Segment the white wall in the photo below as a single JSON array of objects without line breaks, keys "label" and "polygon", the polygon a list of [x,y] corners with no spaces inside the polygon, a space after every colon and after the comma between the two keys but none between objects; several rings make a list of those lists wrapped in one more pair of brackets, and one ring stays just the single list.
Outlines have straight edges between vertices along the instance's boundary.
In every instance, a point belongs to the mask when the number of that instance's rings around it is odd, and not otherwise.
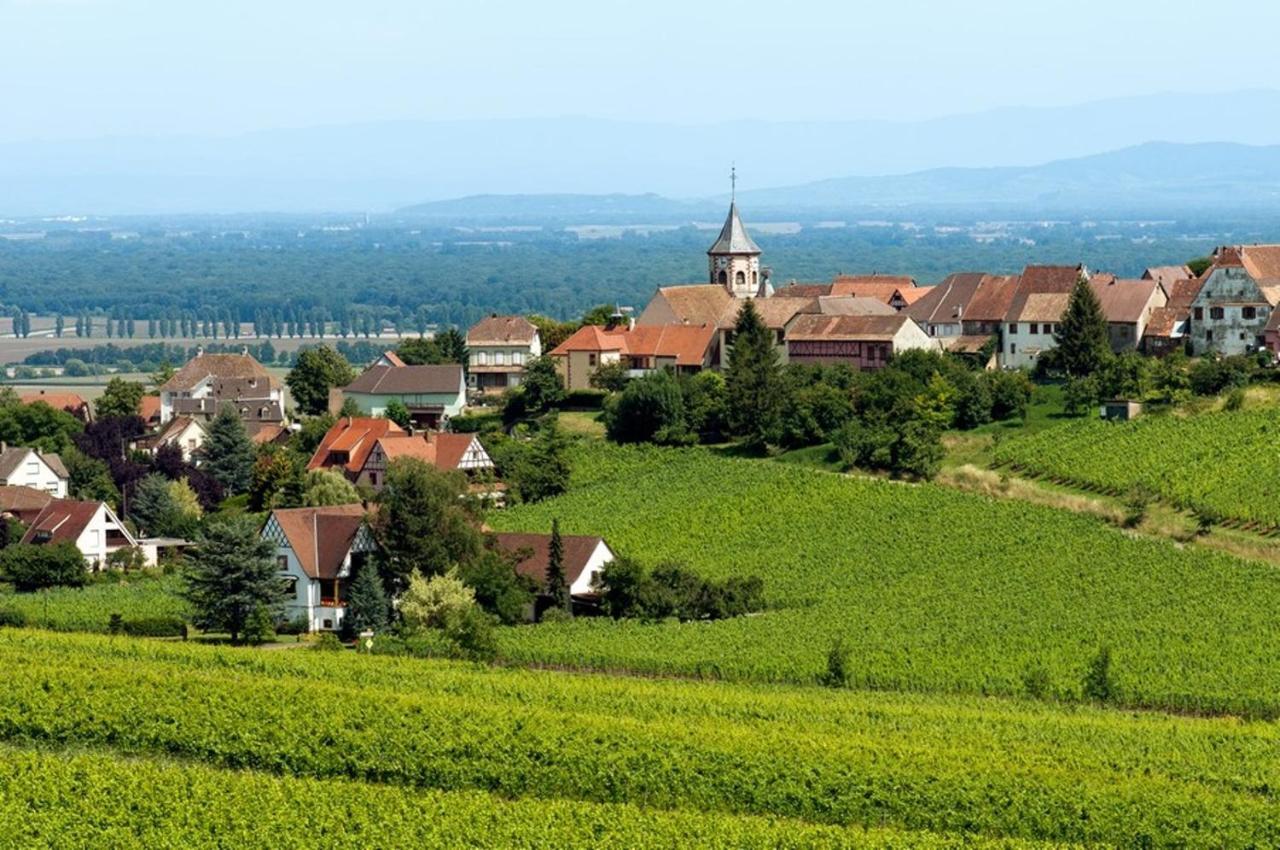
[{"label": "white wall", "polygon": [[581,595],[593,592],[593,578],[600,573],[605,565],[614,560],[614,554],[602,540],[593,552],[586,567],[570,588],[570,595]]}]

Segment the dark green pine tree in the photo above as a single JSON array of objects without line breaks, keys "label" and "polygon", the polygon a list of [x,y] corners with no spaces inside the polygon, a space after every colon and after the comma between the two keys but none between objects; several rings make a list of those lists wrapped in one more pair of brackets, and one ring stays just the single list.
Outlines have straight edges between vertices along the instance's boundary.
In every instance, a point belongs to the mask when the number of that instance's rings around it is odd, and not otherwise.
[{"label": "dark green pine tree", "polygon": [[222,487],[227,496],[248,492],[252,482],[252,472],[255,459],[255,449],[233,404],[224,403],[208,429],[208,435],[202,450],[205,459],[204,468]]},{"label": "dark green pine tree", "polygon": [[564,552],[563,541],[559,530],[558,519],[553,519],[548,551],[548,559],[544,591],[547,596],[552,600],[551,604],[571,613],[571,599],[564,569]]},{"label": "dark green pine tree", "polygon": [[259,535],[256,520],[247,516],[215,520],[206,524],[200,544],[192,550],[185,573],[184,596],[191,606],[193,623],[204,631],[228,631],[234,643],[238,643],[253,617],[263,608],[272,618],[278,618],[282,612],[285,591],[274,560],[274,545]]},{"label": "dark green pine tree", "polygon": [[1112,357],[1109,340],[1107,323],[1098,298],[1084,276],[1078,279],[1065,312],[1054,334],[1056,345],[1055,359],[1069,376],[1081,377],[1094,373]]},{"label": "dark green pine tree", "polygon": [[747,300],[739,311],[734,332],[725,379],[727,418],[731,433],[742,438],[750,448],[760,449],[779,436],[784,389],[782,374],[772,332],[764,323],[751,300]]},{"label": "dark green pine tree", "polygon": [[347,606],[346,619],[353,631],[358,632],[366,629],[376,631],[383,629],[388,625],[389,603],[376,567],[373,562],[367,561],[357,569],[346,598]]}]

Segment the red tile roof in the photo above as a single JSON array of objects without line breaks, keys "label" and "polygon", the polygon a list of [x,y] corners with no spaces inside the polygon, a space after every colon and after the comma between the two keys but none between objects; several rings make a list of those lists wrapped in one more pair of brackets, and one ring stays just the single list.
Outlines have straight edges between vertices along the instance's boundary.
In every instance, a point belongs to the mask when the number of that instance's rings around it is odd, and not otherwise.
[{"label": "red tile roof", "polygon": [[64,499],[53,499],[46,506],[28,528],[22,540],[23,543],[41,542],[40,543],[76,542],[92,520],[104,503],[97,501],[83,501]]},{"label": "red tile roof", "polygon": [[385,359],[390,366],[395,367],[403,367],[406,365],[396,352],[391,350],[383,352],[382,359]]},{"label": "red tile roof", "polygon": [[161,410],[161,400],[159,396],[153,395],[145,395],[140,399],[139,406],[138,415],[150,424],[154,422],[158,422]]},{"label": "red tile roof", "polygon": [[967,321],[990,322],[1003,322],[1008,314],[1019,283],[1019,276],[984,275],[964,312],[963,319]]},{"label": "red tile roof", "polygon": [[[337,421],[325,434],[307,466],[309,470],[338,466],[353,474],[358,473],[364,466],[369,454],[378,440],[388,433],[405,433],[393,421],[383,418],[357,417],[346,417]],[[331,456],[332,452],[346,453],[347,459],[345,463]]]}]

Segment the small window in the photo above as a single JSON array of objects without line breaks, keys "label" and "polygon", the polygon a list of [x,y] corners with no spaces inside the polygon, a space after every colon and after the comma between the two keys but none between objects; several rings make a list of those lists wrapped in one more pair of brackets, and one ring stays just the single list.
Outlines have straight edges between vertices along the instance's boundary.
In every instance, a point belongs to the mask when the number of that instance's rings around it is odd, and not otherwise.
[{"label": "small window", "polygon": [[1039,331],[1039,327],[1037,323],[1031,323],[1029,326],[1029,335],[1037,335]]},{"label": "small window", "polygon": [[288,557],[285,555],[279,555],[276,559],[277,567],[282,571],[287,570],[288,566]]},{"label": "small window", "polygon": [[370,472],[369,477],[370,485],[375,487],[378,486],[378,476],[377,472]]},{"label": "small window", "polygon": [[325,618],[322,622],[322,627],[326,630],[333,630],[333,620]]},{"label": "small window", "polygon": [[1011,355],[1016,354],[1016,343],[1011,343],[1010,346],[1010,353]]},{"label": "small window", "polygon": [[595,366],[597,363],[597,355],[594,353],[588,353],[588,366]]},{"label": "small window", "polygon": [[1018,327],[1017,323],[1011,323],[1009,326],[1009,330],[1010,334],[1018,334]]},{"label": "small window", "polygon": [[1242,308],[1242,319],[1255,319],[1257,316],[1257,309],[1252,306],[1246,306]]},{"label": "small window", "polygon": [[1210,307],[1210,319],[1215,320],[1220,320],[1224,318],[1224,308],[1220,307]]},{"label": "small window", "polygon": [[1196,307],[1194,310],[1194,318],[1197,320],[1203,320],[1203,307]]},{"label": "small window", "polygon": [[298,581],[296,577],[290,577],[283,580],[282,582],[285,595],[290,596],[296,596],[297,590],[297,583]]}]

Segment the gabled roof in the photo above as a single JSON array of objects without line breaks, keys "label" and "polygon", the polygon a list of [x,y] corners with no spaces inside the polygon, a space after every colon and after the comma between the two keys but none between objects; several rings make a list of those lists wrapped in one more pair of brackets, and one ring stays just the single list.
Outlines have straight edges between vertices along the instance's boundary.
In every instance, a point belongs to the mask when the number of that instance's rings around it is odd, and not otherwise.
[{"label": "gabled roof", "polygon": [[[751,300],[755,308],[765,326],[772,330],[782,330],[797,314],[811,311],[817,309],[817,302],[815,298],[803,297],[788,297],[784,295],[776,295],[769,298]],[[735,328],[742,301],[729,306],[721,318],[719,327],[726,330]]]},{"label": "gabled roof", "polygon": [[81,412],[88,404],[82,396],[73,392],[59,391],[52,391],[42,390],[20,394],[19,399],[22,404],[31,404],[37,402],[43,402],[55,409],[75,414]]},{"label": "gabled roof", "polygon": [[1019,310],[1010,312],[1010,322],[1046,322],[1055,323],[1061,320],[1067,308],[1070,298],[1070,293],[1056,293],[1034,292],[1026,295]]},{"label": "gabled roof", "polygon": [[[527,549],[526,556],[516,566],[516,572],[534,580],[540,588],[546,584],[546,570],[549,556],[550,534],[506,533],[497,533],[492,536],[498,548],[514,554]],[[563,553],[562,565],[564,569],[566,584],[571,586],[579,580],[597,548],[604,540],[599,536],[562,535]]]},{"label": "gabled roof", "polygon": [[159,396],[153,395],[143,395],[139,403],[138,415],[142,418],[149,424],[154,421],[158,421],[161,411],[161,400]]},{"label": "gabled roof", "polygon": [[1174,336],[1180,323],[1186,320],[1188,313],[1166,305],[1153,309],[1144,330],[1143,337],[1169,338]]},{"label": "gabled roof", "polygon": [[1195,277],[1187,265],[1181,266],[1156,266],[1145,268],[1142,278],[1156,281],[1168,291],[1170,286],[1176,281]]},{"label": "gabled roof", "polygon": [[278,441],[288,433],[288,429],[284,425],[272,422],[262,422],[255,427],[250,434],[250,438],[253,443],[259,445],[271,443]]},{"label": "gabled roof", "polygon": [[1052,299],[1037,298],[1035,307],[1028,314],[1027,301],[1031,295],[1069,295],[1085,270],[1083,266],[1062,266],[1028,265],[1020,276],[1008,312],[1008,321],[1056,321],[1061,311],[1046,319],[1054,310],[1049,305],[1057,302]]},{"label": "gabled roof", "polygon": [[839,274],[832,280],[830,295],[852,295],[877,298],[889,302],[896,294],[907,300],[904,291],[916,288],[915,280],[909,276],[873,273],[868,275],[855,275]]},{"label": "gabled roof", "polygon": [[1247,273],[1256,281],[1264,285],[1273,285],[1280,284],[1280,245],[1245,245],[1238,248],[1241,261]]},{"label": "gabled roof", "polygon": [[44,491],[29,487],[21,486],[0,485],[0,513],[11,513],[24,522],[30,522],[54,499],[51,495]]},{"label": "gabled roof", "polygon": [[400,395],[429,394],[456,394],[462,390],[463,372],[462,364],[445,364],[441,365],[419,365],[398,367],[375,365],[368,368],[350,384],[343,388],[344,393]]},{"label": "gabled roof", "polygon": [[787,341],[891,341],[910,318],[896,313],[887,316],[847,315],[830,316],[815,314],[807,314],[796,317],[787,331]]},{"label": "gabled roof", "polygon": [[[106,510],[110,518],[115,519],[109,507],[99,501],[82,501],[66,499],[52,499],[31,524],[22,540],[23,543],[41,542],[40,543],[76,542],[97,514],[100,508]],[[136,542],[124,527],[116,520],[129,545],[135,545]]]},{"label": "gabled roof", "polygon": [[726,309],[737,300],[722,286],[715,284],[696,284],[690,285],[660,287],[658,291],[670,308],[679,322],[696,325],[707,324],[717,325]]},{"label": "gabled roof", "polygon": [[1159,285],[1154,278],[1131,280],[1099,276],[1090,279],[1090,285],[1098,299],[1104,316],[1109,323],[1136,323],[1141,320],[1152,297]]},{"label": "gabled roof", "polygon": [[500,316],[494,315],[481,320],[469,329],[466,336],[467,345],[530,344],[538,334],[537,327],[523,316]]},{"label": "gabled roof", "polygon": [[1204,282],[1202,279],[1190,278],[1175,281],[1165,289],[1168,296],[1167,307],[1173,309],[1181,316],[1189,315],[1190,309]]},{"label": "gabled roof", "polygon": [[268,388],[277,389],[281,384],[261,364],[248,354],[212,354],[200,353],[181,368],[161,387],[162,392],[188,391],[210,378],[225,381],[248,381],[265,382]]},{"label": "gabled roof", "polygon": [[984,275],[965,312],[963,319],[982,322],[1003,322],[1008,314],[1019,283],[1019,276]]},{"label": "gabled roof", "polygon": [[860,296],[820,296],[814,299],[813,311],[825,315],[894,315],[897,311],[881,300]]},{"label": "gabled roof", "polygon": [[674,358],[677,366],[701,366],[715,336],[716,328],[711,325],[693,325],[678,324],[637,326],[628,329],[621,327],[609,330],[596,326],[583,326],[551,352],[551,356],[563,356],[572,351],[602,352],[613,351],[635,357]]},{"label": "gabled roof", "polygon": [[184,416],[174,416],[165,426],[155,438],[155,445],[163,445],[179,437],[184,430],[193,425],[203,431],[204,427],[199,422],[192,418]]},{"label": "gabled roof", "polygon": [[758,255],[762,253],[760,249],[748,234],[741,220],[735,203],[731,203],[727,217],[720,233],[716,241],[706,252],[710,255],[733,254],[744,255]]},{"label": "gabled roof", "polygon": [[[307,465],[308,470],[326,468],[337,465],[352,473],[358,473],[364,466],[369,454],[378,440],[387,433],[404,433],[396,423],[386,418],[356,417],[344,417],[336,422],[325,434]],[[346,464],[338,464],[331,460],[331,452],[346,452],[347,458]]]},{"label": "gabled roof", "polygon": [[473,434],[464,434],[428,432],[424,434],[390,433],[378,439],[377,444],[388,461],[406,457],[416,458],[445,471],[458,470],[467,452],[478,438]]},{"label": "gabled roof", "polygon": [[981,283],[986,275],[982,273],[956,273],[947,276],[944,280],[932,287],[917,287],[915,291],[921,292],[921,296],[902,310],[906,315],[920,323],[939,323],[958,322],[968,315],[968,304],[974,297]]},{"label": "gabled roof", "polygon": [[381,355],[380,360],[385,360],[387,365],[394,367],[403,367],[406,365],[394,350],[387,350]]},{"label": "gabled roof", "polygon": [[38,457],[60,478],[67,478],[68,474],[59,456],[54,453],[43,453],[29,447],[4,445],[0,450],[0,478],[6,479],[16,471],[30,453]]},{"label": "gabled roof", "polygon": [[336,579],[347,556],[355,543],[357,535],[365,521],[365,508],[358,504],[323,507],[280,509],[273,510],[267,522],[275,521],[295,554],[305,574],[312,579]]}]

